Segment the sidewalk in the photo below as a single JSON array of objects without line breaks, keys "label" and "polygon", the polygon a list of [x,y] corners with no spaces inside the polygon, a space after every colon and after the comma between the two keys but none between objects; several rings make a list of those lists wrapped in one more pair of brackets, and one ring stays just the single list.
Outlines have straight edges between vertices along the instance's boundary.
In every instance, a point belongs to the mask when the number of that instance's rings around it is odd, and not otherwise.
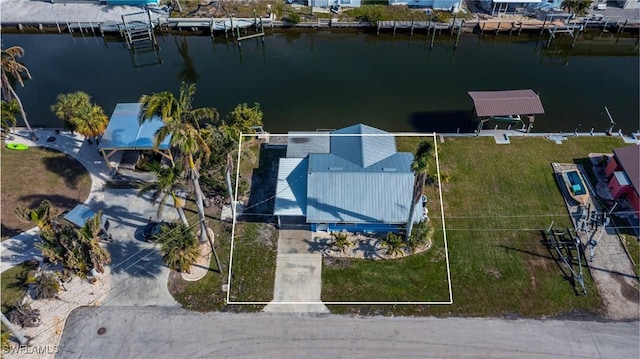
[{"label": "sidewalk", "polygon": [[[58,21],[61,25],[67,22],[91,22],[95,23],[106,22],[122,22],[122,15],[144,11],[143,7],[129,6],[99,5],[97,2],[93,3],[53,3],[46,1],[12,0],[0,0],[0,20],[3,24],[16,24],[21,23],[36,24],[40,23],[47,24],[56,24]],[[152,21],[157,22],[158,17],[166,18],[169,14],[163,15],[156,12],[152,11],[151,16]],[[147,19],[146,15],[142,14],[141,19]]]}]

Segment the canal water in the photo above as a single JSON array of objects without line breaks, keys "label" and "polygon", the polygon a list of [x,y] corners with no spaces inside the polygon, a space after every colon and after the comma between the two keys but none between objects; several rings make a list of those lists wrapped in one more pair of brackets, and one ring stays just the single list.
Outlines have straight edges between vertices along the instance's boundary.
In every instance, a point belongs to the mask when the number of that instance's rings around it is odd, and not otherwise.
[{"label": "canal water", "polygon": [[455,36],[441,35],[430,47],[431,37],[424,34],[379,35],[353,32],[287,31],[268,34],[263,45],[258,39],[243,42],[241,50],[223,37],[165,35],[158,37],[160,51],[132,55],[121,42],[105,42],[102,37],[61,35],[2,34],[3,48],[19,44],[25,49],[24,62],[34,78],[18,90],[31,123],[35,126],[59,127],[60,123],[49,109],[58,94],[80,90],[88,92],[109,116],[118,102],[137,102],[141,95],[167,90],[177,91],[182,80],[196,81],[198,89],[194,106],[215,106],[224,116],[237,104],[258,102],[263,106],[265,129],[274,133],[298,130],[337,128],[362,122],[390,131],[462,132],[475,130],[476,124],[471,117],[472,103],[467,91],[522,89],[530,88],[539,93],[546,112],[536,118],[534,132],[605,130],[609,124],[604,107],[608,107],[616,123],[615,129],[628,133],[639,129],[639,62],[637,37],[624,37],[592,30],[580,38],[572,49],[570,37],[556,39],[547,49],[546,39],[535,36],[477,35],[463,34],[454,49]]}]

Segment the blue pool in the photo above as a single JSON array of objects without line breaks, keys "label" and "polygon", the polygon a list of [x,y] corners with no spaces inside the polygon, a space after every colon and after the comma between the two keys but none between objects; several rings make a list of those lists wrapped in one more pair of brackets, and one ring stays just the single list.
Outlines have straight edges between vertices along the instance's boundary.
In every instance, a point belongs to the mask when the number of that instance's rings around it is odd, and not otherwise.
[{"label": "blue pool", "polygon": [[570,187],[574,195],[583,195],[587,193],[584,185],[577,171],[569,171],[571,172],[566,172],[566,175],[570,183]]}]

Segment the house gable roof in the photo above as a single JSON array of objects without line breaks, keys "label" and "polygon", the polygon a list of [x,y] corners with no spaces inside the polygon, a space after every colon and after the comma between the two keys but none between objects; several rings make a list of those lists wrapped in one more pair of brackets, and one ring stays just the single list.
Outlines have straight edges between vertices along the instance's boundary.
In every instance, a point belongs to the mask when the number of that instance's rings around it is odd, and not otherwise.
[{"label": "house gable roof", "polygon": [[357,124],[341,129],[332,132],[330,154],[340,157],[357,165],[365,168],[396,153],[395,139],[393,135],[385,131],[369,126],[362,124]]}]

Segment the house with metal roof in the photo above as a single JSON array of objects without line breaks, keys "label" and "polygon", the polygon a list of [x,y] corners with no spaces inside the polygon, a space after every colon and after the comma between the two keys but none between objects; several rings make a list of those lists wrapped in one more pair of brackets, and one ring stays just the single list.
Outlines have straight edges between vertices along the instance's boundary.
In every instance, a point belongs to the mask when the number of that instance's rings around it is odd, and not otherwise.
[{"label": "house with metal roof", "polygon": [[613,198],[619,200],[628,200],[636,212],[636,216],[640,215],[640,145],[633,145],[625,147],[613,149],[614,155],[605,168],[605,172],[608,182],[608,187]]},{"label": "house with metal roof", "polygon": [[[314,230],[364,232],[379,232],[396,231],[406,224],[409,216],[415,174],[411,170],[413,153],[397,152],[395,138],[392,134],[363,124],[358,124],[331,132],[292,132],[288,139],[286,158],[281,158],[279,163],[274,212],[280,224],[281,217],[304,217]],[[418,222],[424,218],[424,208],[418,203],[414,218]]]}]

